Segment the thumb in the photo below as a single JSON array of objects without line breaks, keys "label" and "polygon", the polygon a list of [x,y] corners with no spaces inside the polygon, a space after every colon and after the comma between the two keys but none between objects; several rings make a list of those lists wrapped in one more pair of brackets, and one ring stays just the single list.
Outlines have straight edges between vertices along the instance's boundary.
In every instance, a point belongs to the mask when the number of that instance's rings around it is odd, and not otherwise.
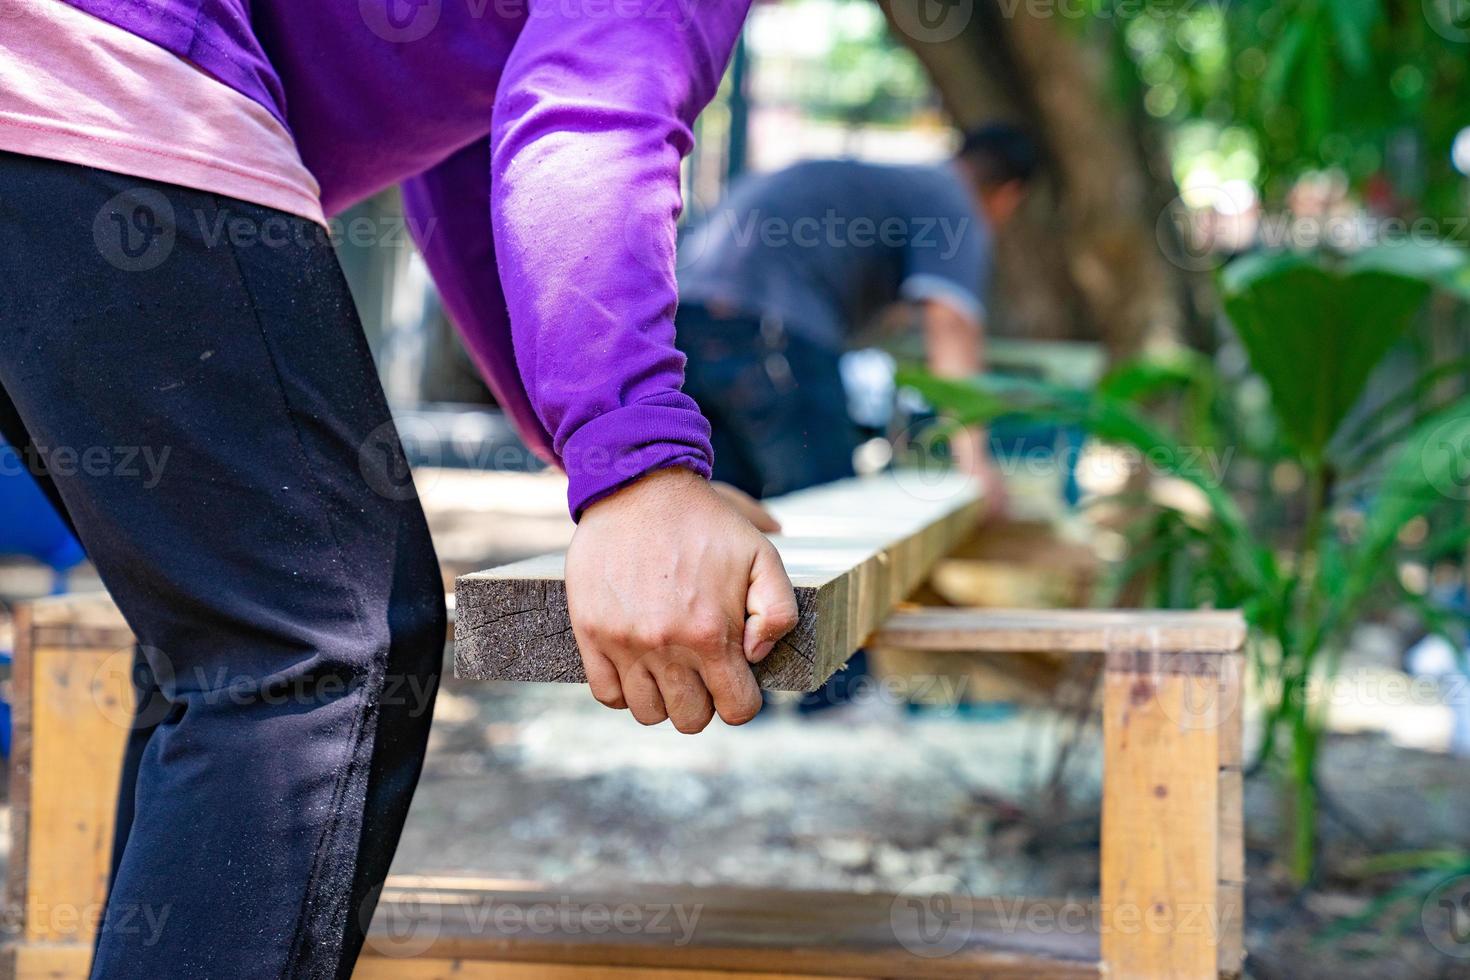
[{"label": "thumb", "polygon": [[798,610],[792,585],[778,553],[769,542],[761,540],[752,567],[746,602],[747,617],[742,647],[750,664],[758,662],[767,656],[777,641],[797,625]]}]

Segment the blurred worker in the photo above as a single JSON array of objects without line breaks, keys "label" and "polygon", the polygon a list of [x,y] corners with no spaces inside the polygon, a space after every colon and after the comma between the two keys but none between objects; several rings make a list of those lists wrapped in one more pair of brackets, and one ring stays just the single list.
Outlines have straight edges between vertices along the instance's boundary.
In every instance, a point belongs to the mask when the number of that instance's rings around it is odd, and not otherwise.
[{"label": "blurred worker", "polygon": [[0,433],[40,470],[139,641],[137,725],[131,730],[119,801],[114,874],[91,975],[112,980],[349,977],[396,845],[422,763],[446,635],[440,570],[366,342],[326,231],[325,216],[402,181],[410,228],[486,379],[530,445],[566,469],[577,531],[565,565],[572,625],[595,697],[652,725],[670,718],[681,731],[749,720],[761,705],[751,668],[796,621],[794,594],[774,547],[709,484],[709,425],[680,387],[682,358],[674,346],[674,250],[680,166],[695,115],[717,89],[749,0],[709,0],[693,8],[651,0],[593,4],[547,0],[501,5],[382,0],[37,0],[4,6],[0,39]]},{"label": "blurred worker", "polygon": [[[991,233],[1011,220],[1038,166],[1037,147],[1023,131],[1008,124],[993,124],[967,132],[955,159],[936,166],[888,166],[849,160],[810,161],[739,181],[720,205],[687,233],[680,247],[678,343],[688,356],[685,386],[712,424],[716,477],[756,497],[782,494],[853,475],[860,430],[850,417],[840,364],[844,352],[899,303],[916,312],[929,369],[939,376],[969,378],[983,369],[983,295],[988,277]],[[965,429],[950,440],[954,463],[980,479],[991,516],[1005,508],[1005,487],[982,432]],[[801,711],[819,711],[843,704],[867,676],[866,655],[861,650],[819,690],[803,697]]]},{"label": "blurred worker", "polygon": [[[680,248],[678,343],[688,356],[685,391],[694,397],[712,423],[716,476],[758,497],[780,494],[851,475],[859,431],[849,416],[838,360],[893,304],[906,303],[917,313],[929,369],[944,377],[971,377],[983,368],[983,295],[988,274],[990,235],[1014,215],[1037,168],[1037,148],[1024,132],[1009,124],[993,124],[967,132],[954,160],[934,166],[888,166],[849,160],[810,161],[740,180],[721,204],[686,234]],[[979,433],[953,440],[955,462],[980,476],[995,511],[1003,502],[1003,483]]]}]

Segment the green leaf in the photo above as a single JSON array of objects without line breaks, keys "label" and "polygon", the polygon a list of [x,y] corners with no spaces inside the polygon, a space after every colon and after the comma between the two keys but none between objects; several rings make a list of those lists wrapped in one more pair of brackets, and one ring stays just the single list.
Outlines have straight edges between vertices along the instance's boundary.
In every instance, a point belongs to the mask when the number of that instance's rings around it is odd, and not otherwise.
[{"label": "green leaf", "polygon": [[1317,147],[1329,130],[1334,102],[1333,98],[1330,56],[1326,31],[1319,28],[1312,31],[1306,48],[1304,60],[1300,70],[1300,106],[1304,125],[1303,142],[1308,147]]},{"label": "green leaf", "polygon": [[1380,9],[1377,0],[1332,0],[1327,6],[1337,42],[1337,50],[1344,64],[1353,75],[1363,75],[1371,66],[1372,59],[1370,39],[1373,30],[1379,19]]},{"label": "green leaf", "polygon": [[1459,290],[1470,286],[1470,260],[1463,248],[1443,242],[1425,242],[1412,240],[1380,244],[1354,253],[1346,258],[1341,265],[1345,272],[1375,271],[1417,279],[1452,290]]},{"label": "green leaf", "polygon": [[1269,387],[1276,415],[1287,437],[1309,463],[1320,462],[1332,437],[1360,395],[1372,371],[1405,332],[1435,284],[1451,274],[1453,258],[1464,264],[1459,250],[1424,249],[1406,246],[1376,246],[1339,263],[1324,256],[1285,252],[1249,256],[1228,265],[1220,277],[1225,307],[1255,370]]},{"label": "green leaf", "polygon": [[1304,45],[1311,31],[1312,23],[1308,18],[1293,17],[1289,21],[1279,41],[1272,52],[1263,80],[1262,93],[1263,108],[1269,111],[1282,104],[1287,84],[1293,74]]},{"label": "green leaf", "polygon": [[1470,396],[1421,422],[1388,465],[1384,481],[1368,511],[1361,537],[1351,552],[1351,570],[1344,588],[1332,597],[1339,608],[1351,608],[1392,565],[1388,559],[1403,525],[1450,499],[1462,501],[1470,499]]},{"label": "green leaf", "polygon": [[1378,896],[1359,914],[1342,918],[1323,929],[1313,940],[1312,945],[1319,948],[1340,942],[1346,935],[1366,929],[1393,907],[1412,899],[1415,903],[1422,902],[1437,886],[1451,877],[1442,869],[1436,867],[1415,876]]},{"label": "green leaf", "polygon": [[[1407,429],[1400,430],[1399,424],[1386,428],[1388,422],[1400,413],[1414,409],[1433,394],[1434,389],[1442,384],[1447,378],[1470,376],[1470,358],[1460,357],[1436,364],[1416,376],[1400,390],[1342,432],[1341,439],[1354,454],[1365,453],[1376,457],[1374,450],[1381,449],[1385,439],[1394,442],[1402,438]],[[1421,408],[1409,421],[1408,428],[1419,425],[1426,411]]]},{"label": "green leaf", "polygon": [[1136,358],[1125,361],[1112,369],[1099,381],[1096,390],[1100,394],[1123,401],[1134,402],[1159,393],[1210,385],[1212,367],[1204,356],[1189,350],[1181,349],[1168,354]]},{"label": "green leaf", "polygon": [[938,377],[918,368],[900,368],[896,373],[897,385],[913,388],[933,407],[940,412],[957,416],[957,420],[964,424],[985,424],[1014,410],[1014,404],[975,382]]},{"label": "green leaf", "polygon": [[1461,869],[1470,870],[1470,853],[1454,848],[1401,851],[1372,855],[1357,863],[1353,869],[1357,876],[1364,877],[1421,870],[1455,871]]},{"label": "green leaf", "polygon": [[1211,409],[1218,395],[1218,383],[1214,365],[1205,355],[1187,348],[1178,347],[1122,362],[1101,379],[1095,390],[1100,395],[1130,404],[1140,404],[1151,397],[1177,393],[1183,400],[1178,416],[1180,437],[1202,447],[1219,445],[1219,438],[1211,417]]},{"label": "green leaf", "polygon": [[1470,524],[1463,524],[1448,529],[1431,537],[1418,551],[1422,561],[1429,563],[1451,559],[1463,559],[1465,550],[1470,544]]}]

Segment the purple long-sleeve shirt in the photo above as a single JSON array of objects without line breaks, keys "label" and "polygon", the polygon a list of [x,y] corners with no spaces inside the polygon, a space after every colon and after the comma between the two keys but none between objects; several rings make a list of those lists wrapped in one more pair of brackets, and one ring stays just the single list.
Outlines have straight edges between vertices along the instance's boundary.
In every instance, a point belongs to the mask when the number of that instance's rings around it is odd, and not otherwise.
[{"label": "purple long-sleeve shirt", "polygon": [[680,464],[708,477],[711,458],[708,426],[692,399],[682,393],[683,358],[673,345],[675,222],[680,209],[679,162],[692,146],[690,124],[714,93],[751,0],[67,0],[76,6],[182,56],[262,105],[290,128],[330,215],[386,187],[402,182],[411,227],[454,320],[492,389],[532,449],[567,470],[572,514],[645,472]]}]

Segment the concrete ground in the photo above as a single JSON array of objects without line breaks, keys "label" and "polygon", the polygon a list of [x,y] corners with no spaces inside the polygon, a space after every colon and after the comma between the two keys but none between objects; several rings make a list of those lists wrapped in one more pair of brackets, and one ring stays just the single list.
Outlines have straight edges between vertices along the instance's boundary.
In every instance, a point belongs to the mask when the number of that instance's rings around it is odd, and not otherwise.
[{"label": "concrete ground", "polygon": [[[975,894],[1085,895],[1095,888],[1095,822],[1082,817],[1083,833],[1072,849],[1085,860],[1040,864],[1026,852],[1030,836],[1018,823],[1055,750],[1056,725],[1043,714],[1019,714],[987,723],[963,719],[940,707],[917,719],[877,697],[813,721],[774,705],[743,729],[715,724],[699,737],[682,736],[667,724],[646,730],[625,713],[600,707],[582,687],[451,682],[441,696],[431,754],[396,866],[401,871],[487,874],[593,887],[631,880],[894,891],[928,874],[954,874]],[[1096,767],[1083,760],[1082,775],[1070,788],[1079,815],[1097,811]]]}]

